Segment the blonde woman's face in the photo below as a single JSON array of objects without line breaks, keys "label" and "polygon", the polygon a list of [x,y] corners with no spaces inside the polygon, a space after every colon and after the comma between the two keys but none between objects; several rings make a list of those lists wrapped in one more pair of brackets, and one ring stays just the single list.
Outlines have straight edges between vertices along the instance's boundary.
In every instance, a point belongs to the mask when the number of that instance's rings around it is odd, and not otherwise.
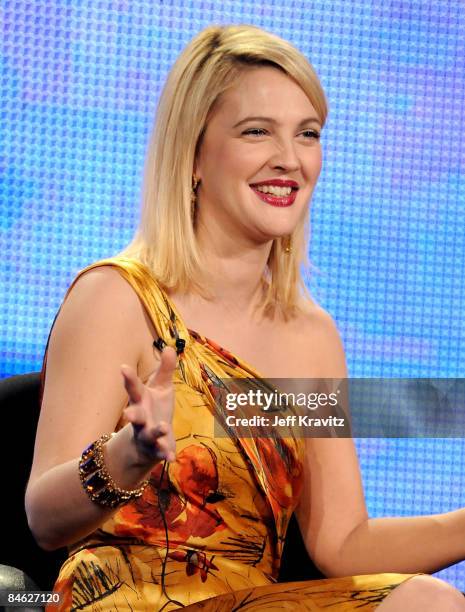
[{"label": "blonde woman's face", "polygon": [[195,165],[195,172],[201,181],[198,191],[198,223],[212,231],[246,243],[263,243],[277,237],[290,234],[308,210],[308,204],[320,173],[322,161],[321,145],[318,138],[321,128],[316,112],[303,90],[290,78],[278,69],[271,67],[260,67],[245,70],[233,87],[223,94],[208,123]]}]

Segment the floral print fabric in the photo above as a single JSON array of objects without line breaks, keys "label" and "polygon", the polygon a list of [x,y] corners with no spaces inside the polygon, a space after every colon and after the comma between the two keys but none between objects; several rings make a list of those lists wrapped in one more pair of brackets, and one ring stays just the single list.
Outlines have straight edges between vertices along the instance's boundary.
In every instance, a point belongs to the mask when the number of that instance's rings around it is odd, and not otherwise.
[{"label": "floral print fabric", "polygon": [[[97,530],[72,546],[54,587],[62,596],[61,604],[52,610],[83,610],[97,612],[108,610],[154,611],[179,609],[232,610],[289,609],[318,610],[327,608],[341,610],[371,610],[396,585],[411,575],[387,574],[275,585],[287,526],[299,499],[302,485],[303,441],[292,436],[269,438],[237,438],[230,435],[222,413],[215,401],[218,385],[228,385],[228,378],[261,379],[259,372],[214,342],[185,327],[174,306],[145,265],[135,260],[116,257],[97,262],[81,271],[68,290],[68,294],[80,275],[93,268],[105,265],[114,267],[136,291],[160,339],[173,347],[179,338],[185,340],[184,350],[179,356],[174,378],[176,396],[173,423],[177,446],[176,462],[157,464],[151,472],[149,485],[140,498],[120,508]],[[46,372],[46,350],[42,372],[42,383]],[[126,425],[122,418],[116,430]]]}]

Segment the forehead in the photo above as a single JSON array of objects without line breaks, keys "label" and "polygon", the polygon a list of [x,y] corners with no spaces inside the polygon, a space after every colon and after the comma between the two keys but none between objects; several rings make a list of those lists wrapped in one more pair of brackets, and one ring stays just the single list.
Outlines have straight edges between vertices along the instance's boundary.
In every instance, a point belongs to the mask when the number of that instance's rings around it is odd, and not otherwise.
[{"label": "forehead", "polygon": [[245,68],[233,85],[221,95],[212,118],[218,121],[239,120],[249,114],[270,116],[279,121],[291,120],[295,119],[300,120],[303,116],[316,115],[314,108],[303,89],[292,79],[276,67],[263,67]]}]

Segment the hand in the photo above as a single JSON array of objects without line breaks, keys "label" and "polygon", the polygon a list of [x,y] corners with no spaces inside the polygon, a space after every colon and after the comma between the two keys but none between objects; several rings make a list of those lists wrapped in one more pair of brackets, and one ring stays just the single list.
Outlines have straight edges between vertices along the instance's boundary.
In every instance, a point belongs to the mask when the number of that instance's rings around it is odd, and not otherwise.
[{"label": "hand", "polygon": [[165,347],[161,354],[161,362],[157,370],[151,375],[146,384],[142,382],[133,368],[125,364],[120,367],[124,380],[124,384],[129,397],[129,405],[124,411],[125,416],[133,426],[134,438],[137,450],[143,461],[166,460],[170,462],[175,461],[175,441],[172,426],[172,421],[174,406],[174,394],[173,375],[176,365],[176,351],[170,347]]}]

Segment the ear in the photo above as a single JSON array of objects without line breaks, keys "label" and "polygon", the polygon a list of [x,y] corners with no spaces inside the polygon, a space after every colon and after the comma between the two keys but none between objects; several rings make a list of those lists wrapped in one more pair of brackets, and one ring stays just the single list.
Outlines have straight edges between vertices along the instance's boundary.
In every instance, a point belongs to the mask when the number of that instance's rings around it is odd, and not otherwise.
[{"label": "ear", "polygon": [[194,159],[193,171],[193,175],[197,177],[197,179],[201,180],[201,173],[200,164],[198,159],[196,159],[195,161]]},{"label": "ear", "polygon": [[193,173],[200,181],[202,178],[203,173],[202,168],[202,151],[203,147],[202,146],[204,135],[204,131],[203,129],[197,141],[195,149],[193,168]]}]

